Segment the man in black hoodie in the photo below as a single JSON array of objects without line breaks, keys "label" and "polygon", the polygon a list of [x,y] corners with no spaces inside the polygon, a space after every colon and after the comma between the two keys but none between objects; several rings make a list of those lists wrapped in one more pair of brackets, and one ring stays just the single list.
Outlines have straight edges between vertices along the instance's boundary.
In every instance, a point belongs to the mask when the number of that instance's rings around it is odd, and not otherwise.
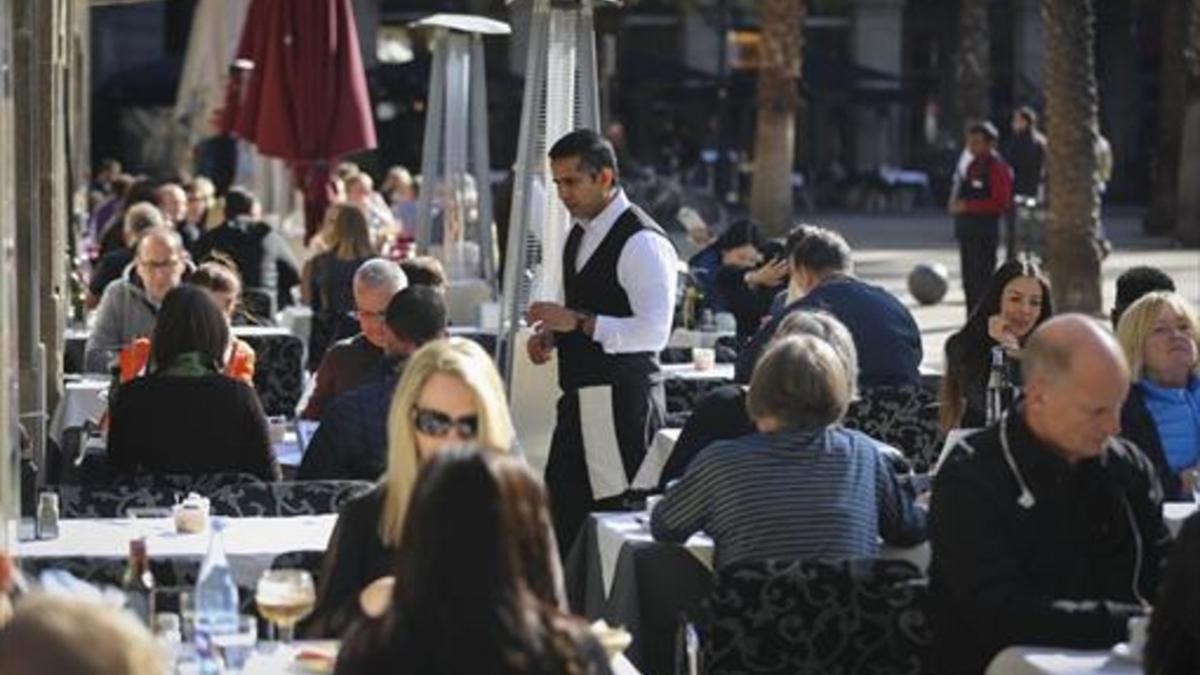
[{"label": "man in black hoodie", "polygon": [[1118,439],[1120,410],[1129,386],[1129,372],[1117,343],[1092,320],[1080,315],[1064,315],[1047,321],[1034,332],[1023,354],[1026,398],[997,423],[963,440],[936,477],[931,507],[931,586],[935,635],[931,673],[980,673],[1000,650],[1015,644],[1103,650],[1127,638],[1127,618],[1142,613],[1154,593],[1169,536],[1162,522],[1160,489],[1150,462],[1134,445]]},{"label": "man in black hoodie", "polygon": [[261,220],[261,207],[257,199],[249,190],[237,186],[230,188],[224,199],[225,221],[219,226],[204,233],[194,245],[192,252],[198,263],[203,262],[214,253],[221,253],[234,261],[242,278],[244,290],[263,292],[271,298],[271,317],[275,310],[291,304],[290,288],[300,283],[299,268],[296,258],[288,244],[269,224]]}]

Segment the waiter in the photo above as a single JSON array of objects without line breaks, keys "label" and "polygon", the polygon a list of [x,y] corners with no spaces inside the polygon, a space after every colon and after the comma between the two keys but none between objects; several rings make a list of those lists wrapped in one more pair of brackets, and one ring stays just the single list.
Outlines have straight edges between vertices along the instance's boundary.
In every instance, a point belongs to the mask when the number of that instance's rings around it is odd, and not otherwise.
[{"label": "waiter", "polygon": [[968,315],[972,312],[982,296],[996,267],[1000,217],[1010,209],[1012,198],[1012,170],[994,149],[998,134],[995,126],[988,122],[972,124],[968,131],[967,149],[971,156],[970,161],[955,181],[955,192],[950,203],[950,212],[955,218],[955,234],[960,250],[960,264]]},{"label": "waiter", "polygon": [[546,363],[554,350],[558,349],[559,383],[563,393],[557,404],[557,419],[546,470],[546,482],[551,497],[557,538],[564,554],[569,549],[583,521],[592,510],[617,507],[640,466],[647,446],[663,422],[665,405],[658,356],[668,341],[673,319],[677,261],[674,248],[659,225],[629,201],[619,186],[615,151],[608,141],[592,130],[578,129],[559,139],[548,152],[557,193],[574,221],[563,251],[564,303],[534,302],[526,316],[536,331],[527,348],[534,364]]}]

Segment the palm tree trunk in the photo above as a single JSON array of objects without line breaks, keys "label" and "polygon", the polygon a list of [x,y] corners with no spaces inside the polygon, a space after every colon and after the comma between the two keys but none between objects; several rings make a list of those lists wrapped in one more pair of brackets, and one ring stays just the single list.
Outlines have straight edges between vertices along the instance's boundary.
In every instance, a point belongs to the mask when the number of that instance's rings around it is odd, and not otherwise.
[{"label": "palm tree trunk", "polygon": [[1041,0],[1046,40],[1047,146],[1049,213],[1048,233],[1048,265],[1056,309],[1097,314],[1101,311],[1101,255],[1097,240],[1100,200],[1097,178],[1096,144],[1098,136],[1097,102],[1098,96],[1093,57],[1094,17],[1092,0]]},{"label": "palm tree trunk", "polygon": [[959,41],[956,51],[954,66],[954,76],[957,112],[965,127],[973,123],[989,119],[991,115],[990,90],[990,28],[987,0],[962,0],[960,5],[959,28]]},{"label": "palm tree trunk", "polygon": [[754,149],[754,171],[751,189],[751,213],[771,237],[787,233],[792,225],[793,212],[791,181],[795,142],[795,122],[798,103],[798,88],[801,76],[804,35],[803,26],[807,10],[807,0],[760,0],[761,41],[757,87],[758,109]]},{"label": "palm tree trunk", "polygon": [[1200,185],[1200,0],[1189,0],[1190,6],[1186,55],[1187,65],[1186,101],[1179,154],[1178,206],[1176,214],[1175,231],[1178,239],[1186,246],[1200,247],[1200,191],[1195,188]]},{"label": "palm tree trunk", "polygon": [[1143,230],[1148,234],[1165,234],[1174,230],[1178,200],[1177,187],[1180,168],[1186,74],[1184,51],[1186,22],[1186,5],[1190,0],[1165,0],[1161,3],[1162,59],[1159,72],[1160,82],[1158,108],[1158,128],[1154,158],[1151,202],[1143,223]]}]

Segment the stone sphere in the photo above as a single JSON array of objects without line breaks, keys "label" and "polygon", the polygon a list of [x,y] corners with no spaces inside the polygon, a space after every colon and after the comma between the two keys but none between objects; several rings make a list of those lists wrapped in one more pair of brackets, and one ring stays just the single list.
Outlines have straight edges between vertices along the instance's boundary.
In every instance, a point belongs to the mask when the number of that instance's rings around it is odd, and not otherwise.
[{"label": "stone sphere", "polygon": [[920,263],[913,267],[907,279],[908,289],[912,296],[922,305],[934,305],[943,300],[948,291],[948,269],[940,263]]}]

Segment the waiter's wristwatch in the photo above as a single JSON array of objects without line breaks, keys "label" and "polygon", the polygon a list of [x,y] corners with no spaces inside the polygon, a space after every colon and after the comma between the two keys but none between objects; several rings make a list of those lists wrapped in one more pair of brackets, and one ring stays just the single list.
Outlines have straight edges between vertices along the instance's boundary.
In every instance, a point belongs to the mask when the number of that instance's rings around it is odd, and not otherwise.
[{"label": "waiter's wristwatch", "polygon": [[585,328],[587,321],[594,317],[590,314],[583,312],[577,312],[576,315],[575,330],[586,334]]}]

